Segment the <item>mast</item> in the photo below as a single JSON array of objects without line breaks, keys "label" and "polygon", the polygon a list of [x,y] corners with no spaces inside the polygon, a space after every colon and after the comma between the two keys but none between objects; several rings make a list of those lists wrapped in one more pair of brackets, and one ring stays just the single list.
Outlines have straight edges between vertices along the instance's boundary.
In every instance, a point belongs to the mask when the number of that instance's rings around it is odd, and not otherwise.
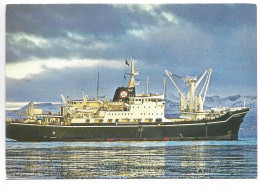
[{"label": "mast", "polygon": [[84,102],[85,96],[85,92],[83,88],[82,91],[82,98]]},{"label": "mast", "polygon": [[194,95],[195,91],[195,83],[196,79],[192,78],[191,77],[188,81],[188,83],[190,86],[190,99],[189,103],[190,101],[189,106],[189,111],[192,112],[193,112],[194,108],[194,97],[195,93]]},{"label": "mast", "polygon": [[97,85],[97,96],[96,97],[98,101],[99,88],[99,70],[98,72]]},{"label": "mast", "polygon": [[163,91],[164,99],[166,99],[166,75],[164,73],[164,78]]},{"label": "mast", "polygon": [[137,86],[136,85],[135,81],[135,77],[134,76],[139,74],[139,72],[135,72],[135,70],[134,66],[137,61],[136,61],[133,59],[131,59],[131,72],[126,74],[130,75],[129,81],[127,87],[129,88]]},{"label": "mast", "polygon": [[147,83],[146,92],[148,95],[149,91],[149,76],[147,76]]}]

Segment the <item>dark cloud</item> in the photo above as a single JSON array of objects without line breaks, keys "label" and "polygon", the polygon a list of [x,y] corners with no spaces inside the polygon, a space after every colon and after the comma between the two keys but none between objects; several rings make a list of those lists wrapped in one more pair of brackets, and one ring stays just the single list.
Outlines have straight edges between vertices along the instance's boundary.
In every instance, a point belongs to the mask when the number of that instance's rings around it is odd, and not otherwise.
[{"label": "dark cloud", "polygon": [[6,16],[6,29],[7,33],[22,32],[39,35],[47,37],[54,37],[66,35],[66,31],[73,31],[84,35],[90,33],[97,35],[117,35],[124,34],[127,29],[148,24],[152,24],[155,20],[151,20],[151,17],[146,13],[139,10],[132,12],[127,9],[127,6],[123,6],[119,10],[112,5],[82,4],[53,5],[26,5],[7,5]]},{"label": "dark cloud", "polygon": [[180,4],[178,5],[163,5],[164,9],[168,10],[174,13],[178,17],[191,23],[202,28],[207,31],[214,31],[214,32],[218,31],[219,32],[240,27],[256,27],[256,5],[252,4]]},{"label": "dark cloud", "polygon": [[[67,5],[8,5],[6,15],[6,63],[18,63],[32,59],[48,59],[52,58],[69,59],[94,59],[123,60],[132,56],[141,62],[138,66],[141,70],[140,78],[145,82],[146,76],[150,75],[151,81],[157,85],[151,85],[151,91],[158,92],[158,85],[162,86],[163,71],[167,69],[181,75],[200,75],[205,69],[212,68],[213,72],[212,79],[213,91],[222,94],[226,92],[246,92],[256,94],[256,6],[247,4],[202,4],[164,5],[154,6],[152,10],[144,10],[138,5],[88,5],[82,5],[71,4]],[[36,97],[31,100],[59,100],[59,93],[65,93],[65,95],[72,95],[73,89],[87,88],[91,96],[95,96],[95,74],[97,68],[76,69],[46,69],[44,73],[33,76],[28,82],[24,79],[18,80],[7,78],[7,99],[14,99],[24,100],[31,97]],[[104,94],[112,97],[115,88],[125,83],[122,70],[105,69],[102,74],[104,85],[111,86],[104,90]],[[18,34],[32,36],[45,40],[47,46],[38,44],[26,37],[19,40],[13,38]],[[164,17],[164,12],[176,19],[171,22]],[[145,86],[141,85],[139,91],[145,91]],[[240,85],[244,85],[248,89],[243,91]],[[24,93],[19,96],[15,93]],[[229,90],[224,87],[228,86]]]},{"label": "dark cloud", "polygon": [[[67,5],[7,5],[6,18],[6,30],[7,34],[6,47],[6,57],[7,63],[27,60],[36,57],[45,59],[52,57],[61,58],[79,57],[83,58],[91,56],[94,58],[98,56],[99,58],[108,57],[115,55],[108,52],[112,50],[104,51],[101,49],[94,49],[85,50],[85,46],[91,46],[93,41],[108,42],[117,42],[118,37],[124,36],[129,29],[134,28],[141,29],[147,25],[154,24],[156,20],[152,19],[151,18],[148,13],[140,11],[138,8],[136,12],[129,11],[128,7],[123,5],[116,9],[113,5],[85,5],[69,4]],[[11,38],[10,34],[21,34],[19,33],[46,38],[51,45],[49,48],[43,48],[35,45],[30,41],[25,39],[15,43],[11,43]],[[67,32],[77,34],[84,38],[81,42],[69,37]]]}]

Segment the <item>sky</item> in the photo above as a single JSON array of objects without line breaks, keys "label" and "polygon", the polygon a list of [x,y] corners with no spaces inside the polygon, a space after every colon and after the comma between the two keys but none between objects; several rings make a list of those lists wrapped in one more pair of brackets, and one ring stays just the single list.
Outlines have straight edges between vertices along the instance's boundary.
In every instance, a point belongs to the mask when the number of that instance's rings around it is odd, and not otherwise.
[{"label": "sky", "polygon": [[[60,101],[60,93],[72,98],[74,89],[78,98],[82,96],[82,88],[90,98],[96,97],[97,85],[97,74],[100,73],[100,84],[99,93],[101,97],[105,96],[112,98],[117,87],[127,85],[128,80],[124,78],[124,73],[129,71],[129,67],[125,63],[126,59],[134,58],[138,61],[136,65],[140,72],[140,86],[135,87],[138,93],[146,91],[146,79],[149,75],[151,93],[163,93],[163,85],[164,69],[181,76],[199,76],[207,69],[213,69],[208,95],[228,96],[237,94],[255,96],[257,91],[257,55],[256,6],[252,4],[140,4],[75,4],[53,5],[38,5],[34,4],[28,5],[11,4],[6,6],[6,101]],[[167,93],[171,92],[176,94],[176,89],[168,80]]]}]

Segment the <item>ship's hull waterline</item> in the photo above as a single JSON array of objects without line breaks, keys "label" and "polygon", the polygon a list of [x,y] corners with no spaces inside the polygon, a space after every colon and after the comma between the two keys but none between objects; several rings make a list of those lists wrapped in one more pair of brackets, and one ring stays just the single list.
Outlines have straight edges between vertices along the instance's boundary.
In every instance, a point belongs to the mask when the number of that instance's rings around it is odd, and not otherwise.
[{"label": "ship's hull waterline", "polygon": [[76,124],[67,126],[55,125],[40,125],[34,124],[12,123],[7,123],[6,128],[6,137],[12,139],[19,141],[96,141],[160,141],[183,140],[238,140],[238,133],[240,125],[243,121],[244,117],[250,108],[246,108],[246,109],[230,113],[224,117],[216,120],[218,121],[202,122],[185,122],[177,124],[178,123],[163,123],[159,124],[151,123],[127,124]]}]

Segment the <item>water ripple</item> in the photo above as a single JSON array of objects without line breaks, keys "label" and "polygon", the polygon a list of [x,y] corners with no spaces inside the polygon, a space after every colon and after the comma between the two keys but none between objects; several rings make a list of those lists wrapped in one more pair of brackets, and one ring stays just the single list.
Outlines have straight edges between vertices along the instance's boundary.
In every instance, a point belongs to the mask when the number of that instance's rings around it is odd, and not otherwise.
[{"label": "water ripple", "polygon": [[256,178],[257,174],[257,149],[256,142],[243,142],[239,141],[231,142],[201,142],[108,142],[102,143],[98,142],[94,143],[65,142],[43,143],[24,143],[11,140],[6,140],[6,166],[7,178],[12,179],[52,179],[97,178],[233,178]]}]

